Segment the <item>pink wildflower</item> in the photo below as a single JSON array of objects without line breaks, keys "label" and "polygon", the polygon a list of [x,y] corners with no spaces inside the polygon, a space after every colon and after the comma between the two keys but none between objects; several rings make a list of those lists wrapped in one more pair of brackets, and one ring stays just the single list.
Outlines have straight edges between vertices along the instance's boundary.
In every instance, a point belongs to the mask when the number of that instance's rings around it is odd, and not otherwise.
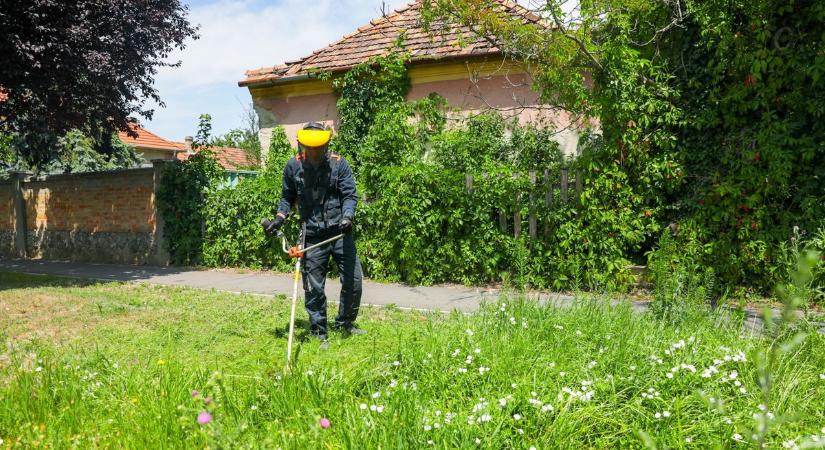
[{"label": "pink wildflower", "polygon": [[331,424],[330,423],[329,419],[325,418],[321,418],[319,424],[322,429],[326,429],[330,427]]},{"label": "pink wildflower", "polygon": [[202,425],[208,424],[212,420],[212,416],[209,412],[205,411],[203,411],[198,414],[197,418],[197,422]]}]

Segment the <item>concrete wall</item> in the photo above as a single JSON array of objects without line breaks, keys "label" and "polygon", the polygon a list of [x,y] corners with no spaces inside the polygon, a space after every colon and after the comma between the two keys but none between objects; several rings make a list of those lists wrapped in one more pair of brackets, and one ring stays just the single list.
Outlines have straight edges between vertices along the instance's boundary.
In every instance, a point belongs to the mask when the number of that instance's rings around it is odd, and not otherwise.
[{"label": "concrete wall", "polygon": [[[538,93],[531,89],[532,79],[525,71],[513,64],[504,64],[500,61],[482,61],[470,63],[451,62],[426,64],[410,67],[411,88],[407,98],[411,100],[421,99],[432,93],[437,93],[446,98],[450,107],[458,111],[452,114],[453,119],[493,109],[500,111],[505,117],[517,117],[522,124],[540,122],[551,124],[560,130],[571,128],[560,132],[556,137],[566,155],[576,155],[578,143],[578,136],[567,115],[542,107]],[[337,96],[332,92],[330,83],[313,80],[298,83],[251,89],[255,109],[260,119],[260,137],[264,154],[268,149],[272,128],[282,125],[294,146],[297,132],[308,121],[321,121],[337,129],[339,117],[336,106]]]},{"label": "concrete wall", "polygon": [[[75,261],[165,265],[169,261],[162,239],[163,225],[157,212],[155,200],[159,182],[160,166],[157,162],[154,167],[82,174],[64,174],[45,177],[20,177],[19,188],[15,189],[14,183],[0,186],[0,255]],[[19,221],[15,209],[23,212]],[[20,199],[16,208],[15,199]]]}]

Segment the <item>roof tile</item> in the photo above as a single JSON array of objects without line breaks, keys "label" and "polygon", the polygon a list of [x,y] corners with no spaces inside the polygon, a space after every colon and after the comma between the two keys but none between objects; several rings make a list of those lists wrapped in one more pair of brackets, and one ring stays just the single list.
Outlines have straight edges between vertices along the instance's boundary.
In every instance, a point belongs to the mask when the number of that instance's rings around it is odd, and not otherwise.
[{"label": "roof tile", "polygon": [[[341,72],[391,50],[401,34],[405,32],[404,48],[419,60],[449,57],[499,54],[500,50],[486,39],[477,36],[466,26],[459,27],[451,25],[440,28],[433,26],[430,31],[425,31],[422,26],[420,12],[422,0],[417,0],[383,17],[374,19],[367,24],[305,57],[290,61],[282,65],[246,71],[247,78],[238,84],[244,86],[276,80],[285,76],[301,75],[317,71]],[[495,0],[504,14],[519,18],[525,23],[536,23],[545,26],[541,18],[535,15],[525,8],[509,0]]]}]

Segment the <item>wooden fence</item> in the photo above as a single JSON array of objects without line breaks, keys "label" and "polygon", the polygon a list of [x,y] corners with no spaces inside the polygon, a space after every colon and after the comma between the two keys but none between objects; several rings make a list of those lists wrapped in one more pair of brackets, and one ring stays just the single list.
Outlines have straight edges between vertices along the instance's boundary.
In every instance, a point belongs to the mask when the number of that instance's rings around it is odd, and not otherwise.
[{"label": "wooden fence", "polygon": [[[544,187],[544,207],[549,210],[555,206],[568,206],[573,202],[577,202],[582,190],[582,174],[578,171],[572,174],[569,168],[562,168],[555,173],[548,169],[544,170],[540,181],[538,171],[534,170],[527,172],[529,182],[532,187],[528,194],[528,214],[527,221],[528,235],[532,240],[538,237],[537,198],[540,193],[535,188],[538,181]],[[523,220],[522,213],[523,192],[516,192],[512,206],[514,207],[512,215],[513,226],[512,230],[514,237],[519,238],[522,233]],[[509,213],[499,209],[497,213],[500,228],[504,233],[509,233]],[[474,189],[474,176],[470,174],[465,174],[465,187],[468,193],[472,193]],[[550,231],[549,224],[545,223],[543,229],[544,236],[549,237]],[[514,172],[511,177],[518,178],[522,176],[522,172]],[[555,204],[556,192],[558,192],[558,204]],[[573,192],[570,192],[571,184],[573,185]]]}]

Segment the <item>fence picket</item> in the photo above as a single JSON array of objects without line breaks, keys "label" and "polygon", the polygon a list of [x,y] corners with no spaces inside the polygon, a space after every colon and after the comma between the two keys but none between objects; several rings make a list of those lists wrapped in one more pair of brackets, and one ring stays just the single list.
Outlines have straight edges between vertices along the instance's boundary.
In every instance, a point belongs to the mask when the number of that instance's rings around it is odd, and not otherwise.
[{"label": "fence picket", "polygon": [[534,205],[535,199],[536,171],[532,169],[529,173],[530,188],[529,201],[529,216],[528,221],[529,235],[531,239],[535,239],[537,236],[537,222],[536,213]]}]

